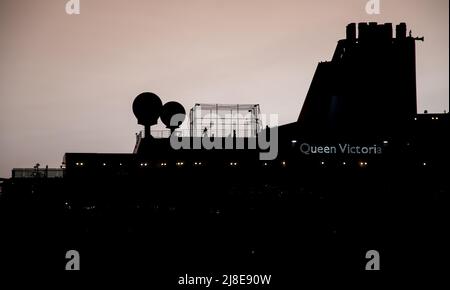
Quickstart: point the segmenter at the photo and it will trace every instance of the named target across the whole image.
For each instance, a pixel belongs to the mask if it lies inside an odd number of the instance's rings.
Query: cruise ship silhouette
[[[140,94],[133,103],[133,112],[145,130],[136,134],[136,148],[128,154],[94,153],[65,153],[62,169],[39,168],[13,170],[12,178],[2,182],[1,217],[9,222],[3,232],[13,239],[3,249],[10,267],[20,269],[30,257],[45,269],[64,270],[64,252],[73,249],[80,251],[83,271],[117,271],[144,273],[155,280],[172,281],[176,275],[195,272],[279,273],[277,285],[295,283],[298,272],[317,271],[322,273],[346,271],[363,272],[367,261],[365,255],[368,250],[379,251],[384,271],[411,271],[437,269],[447,233],[444,216],[448,206],[449,114],[417,113],[416,76],[416,41],[425,39],[407,35],[407,24],[350,23],[346,29],[346,39],[339,40],[331,61],[319,62],[297,121],[281,126],[262,126],[259,104],[197,104],[187,113],[181,104],[173,101],[164,104],[156,94],[147,92]],[[157,131],[150,129],[160,118],[168,130]],[[174,143],[186,145],[174,149]]]

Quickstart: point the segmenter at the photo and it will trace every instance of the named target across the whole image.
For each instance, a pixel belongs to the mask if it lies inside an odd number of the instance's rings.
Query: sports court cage
[[[261,130],[260,109],[259,104],[196,104],[190,111],[189,119],[190,125],[190,136],[197,137],[209,136],[210,137],[225,137],[229,136],[244,137],[256,137]]]
[[[13,169],[12,170],[12,178],[60,178],[64,177],[64,169],[60,168],[15,168]]]

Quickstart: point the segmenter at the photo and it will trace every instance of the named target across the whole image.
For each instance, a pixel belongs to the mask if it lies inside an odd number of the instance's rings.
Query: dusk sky
[[[133,152],[135,133],[141,130],[131,110],[132,100],[141,92],[150,91],[159,95],[164,102],[174,100],[183,104],[187,110],[197,103],[260,103],[262,113],[278,113],[280,124],[292,122],[297,119],[318,62],[330,60],[339,39],[345,38],[345,26],[351,22],[406,22],[413,35],[425,38],[425,42],[417,42],[418,111],[441,112],[449,109],[449,0],[381,0],[380,15],[368,15],[365,10],[366,0],[143,0],[81,0],[81,15],[68,15],[65,10],[66,0],[0,0],[0,177],[10,177],[12,168],[30,167],[39,162],[42,166],[59,167],[65,152]]]

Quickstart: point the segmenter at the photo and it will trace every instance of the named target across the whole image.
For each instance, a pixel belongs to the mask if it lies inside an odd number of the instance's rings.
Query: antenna
[[[132,107],[134,115],[135,115],[139,124],[144,126],[145,130],[145,138],[150,137],[150,127],[156,124],[162,108],[162,103],[160,98],[156,94],[149,92],[145,92],[140,94],[134,99]]]
[[[173,101],[167,103],[162,107],[161,114],[161,120],[166,126],[168,128],[172,131],[170,132],[173,133],[175,129],[179,128],[183,121],[184,121],[186,114],[186,112],[184,108],[180,103]],[[172,121],[173,116],[177,116],[177,119]],[[177,122],[174,125],[173,121]]]

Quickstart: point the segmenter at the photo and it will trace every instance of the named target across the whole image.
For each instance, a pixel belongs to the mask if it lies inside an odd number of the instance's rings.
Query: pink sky
[[[43,165],[60,166],[64,152],[132,152],[135,140],[134,133],[140,129],[131,111],[131,103],[136,95],[144,91],[156,92],[164,102],[174,100],[181,102],[188,109],[195,103],[259,103],[263,113],[278,113],[281,124],[296,121],[318,61],[330,60],[338,40],[345,37],[345,25],[351,22],[373,21],[398,23],[406,22],[415,36],[425,36],[425,42],[417,44],[418,111],[441,112],[449,108],[449,0],[381,0],[381,15],[368,15],[365,11],[365,0],[338,1],[334,0],[315,1],[250,0],[81,0],[81,14],[69,16],[65,11],[66,0],[0,0],[0,176],[9,177],[12,167],[31,167],[38,162]]]

